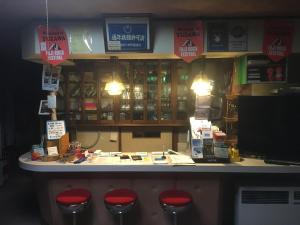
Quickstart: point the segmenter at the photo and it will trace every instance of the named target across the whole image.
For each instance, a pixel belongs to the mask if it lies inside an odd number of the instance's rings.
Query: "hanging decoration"
[[[69,51],[68,40],[65,32],[63,28],[55,27],[48,27],[48,29],[47,30],[47,26],[46,26],[41,25],[37,27],[39,43],[41,59],[55,66],[59,64],[65,60],[69,57]]]
[[[179,22],[175,24],[174,33],[174,53],[188,63],[194,60],[200,56],[203,52],[203,25],[202,21],[196,21]]]
[[[263,50],[263,51],[272,61],[277,62],[286,57],[291,53],[292,49],[293,41],[294,29],[294,25],[293,23],[288,21],[283,21],[271,20],[269,21],[265,21],[264,31]]]

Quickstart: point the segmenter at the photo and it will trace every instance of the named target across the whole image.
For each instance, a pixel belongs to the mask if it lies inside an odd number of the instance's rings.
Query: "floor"
[[[34,191],[33,185],[33,181],[30,173],[22,170],[18,168],[17,164],[9,167],[9,171],[8,178],[2,186],[0,186],[0,225],[41,225],[40,221],[38,203]]]

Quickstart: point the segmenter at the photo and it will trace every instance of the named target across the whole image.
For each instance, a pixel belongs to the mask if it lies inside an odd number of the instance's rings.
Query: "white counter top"
[[[105,160],[95,160],[91,162],[86,161],[80,164],[68,163],[62,163],[54,161],[52,162],[32,161],[29,153],[19,156],[19,164],[22,169],[37,172],[174,172],[217,173],[300,173],[300,166],[289,166],[281,165],[267,164],[262,160],[245,158],[240,162],[224,164],[222,163],[198,163],[189,165],[185,164],[179,165],[180,164],[174,165],[170,163],[166,164],[153,164],[152,161],[147,162],[117,161],[112,163]]]

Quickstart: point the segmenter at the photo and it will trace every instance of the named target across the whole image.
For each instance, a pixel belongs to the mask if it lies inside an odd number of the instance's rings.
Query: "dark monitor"
[[[262,157],[267,161],[275,161],[298,162],[300,163],[300,112],[300,96],[240,96],[239,101],[238,114],[239,112],[238,133],[238,145],[241,155],[247,156],[252,155]]]

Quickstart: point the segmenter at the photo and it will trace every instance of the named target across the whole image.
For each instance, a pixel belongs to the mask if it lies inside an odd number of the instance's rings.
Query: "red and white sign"
[[[266,20],[264,29],[263,51],[272,61],[276,62],[286,57],[291,53],[292,49],[294,30],[294,25],[292,22],[284,21],[267,21]]]
[[[203,52],[203,25],[202,21],[187,21],[185,22],[179,22],[175,24],[174,33],[174,53],[185,61],[190,62],[199,57]]]
[[[37,27],[38,34],[41,58],[45,61],[46,61],[55,66],[59,64],[65,60],[69,57],[69,51],[68,40],[65,32],[64,29],[57,27],[48,27],[48,35],[47,32],[47,27],[41,25]]]

